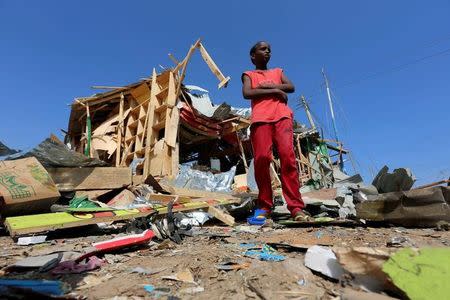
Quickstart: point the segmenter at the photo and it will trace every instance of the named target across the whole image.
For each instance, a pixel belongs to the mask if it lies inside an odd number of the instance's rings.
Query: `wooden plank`
[[[162,158],[163,162],[161,175],[164,176],[170,176],[172,173],[172,152],[171,150],[172,148],[166,144],[165,139],[164,141],[163,154]]]
[[[164,153],[163,155],[164,148],[164,144],[165,144],[163,139],[160,139],[154,146],[154,150],[150,153],[149,158],[149,173],[153,176],[160,176],[162,172]]]
[[[119,167],[120,163],[121,153],[121,145],[122,141],[123,121],[124,97],[123,93],[121,93],[119,108],[119,116],[117,130],[117,140],[116,159],[116,167]]]
[[[171,202],[172,201],[177,200],[178,203],[187,203],[192,202],[192,199],[190,197],[184,196],[174,195],[154,194],[149,194],[145,196],[147,200],[152,201],[159,202],[163,204],[167,204]]]
[[[153,68],[152,77],[151,89],[149,107],[147,114],[147,124],[146,131],[147,129],[144,157],[145,157],[143,174],[146,178],[150,173],[150,150],[154,143],[155,139],[155,134],[153,128],[155,121],[155,108],[158,102],[156,98],[156,94],[160,91],[160,89],[157,83],[157,76],[155,68]]]
[[[13,237],[20,235],[31,234],[56,230],[66,228],[71,228],[100,223],[117,221],[145,217],[155,213],[159,215],[167,214],[167,206],[156,208],[157,209],[147,208],[120,210],[97,212],[91,212],[71,213],[65,212],[41,214],[6,218],[5,225],[10,235]],[[173,212],[189,211],[207,208],[211,206],[220,206],[240,203],[240,199],[230,199],[226,200],[212,200],[201,202],[196,202],[180,204],[173,205]]]
[[[208,208],[208,213],[214,217],[215,218],[221,221],[227,225],[229,226],[233,226],[235,225],[235,221],[233,217],[226,212],[223,211],[216,207],[212,207],[212,206]]]
[[[191,46],[186,56],[180,64],[176,66],[173,70],[173,73],[177,73],[181,67],[181,72],[179,76],[175,94],[177,95],[180,93],[181,85],[185,77],[186,70],[187,64],[189,61],[193,53],[200,43],[200,39],[198,39],[195,43],[195,44]]]
[[[241,158],[243,162],[246,173],[248,173],[248,166],[244,149],[242,143],[242,142],[239,136],[238,130],[236,128],[236,136],[238,143],[241,154]]]
[[[176,106],[172,110],[169,122],[169,126],[166,126],[165,133],[165,139],[167,144],[171,147],[175,147],[176,145],[177,138],[178,134],[179,122],[180,115],[179,110]]]
[[[201,190],[196,190],[185,188],[181,188],[173,186],[169,186],[173,189],[173,193],[177,195],[183,196],[187,196],[193,198],[203,198],[207,197],[213,199],[236,199],[235,197],[229,194],[216,192],[212,192]]]
[[[220,82],[218,86],[218,88],[225,87],[227,86],[228,82],[230,79],[230,77],[225,77],[212,59],[209,54],[201,43],[199,43],[199,49],[202,57],[212,72],[217,78]]]
[[[81,197],[86,196],[91,200],[95,200],[99,197],[108,193],[112,191],[111,189],[107,190],[84,190],[76,191],[75,196],[77,197]]]
[[[165,102],[169,107],[172,107],[176,105],[177,99],[176,87],[175,83],[174,74],[171,72],[170,71],[169,78],[169,82],[167,98]]]
[[[106,205],[111,206],[125,208],[130,204],[133,202],[136,197],[130,190],[126,189],[125,189],[122,191],[112,199],[106,203],[108,204]]]
[[[126,187],[132,183],[131,169],[126,167],[93,167],[88,168],[51,168],[47,170],[53,179],[59,191],[89,190],[108,189],[112,189]]]
[[[171,177],[175,179],[179,172],[179,143],[176,143],[175,147],[171,149],[172,151],[171,157],[172,159],[172,165],[171,172],[172,170]]]

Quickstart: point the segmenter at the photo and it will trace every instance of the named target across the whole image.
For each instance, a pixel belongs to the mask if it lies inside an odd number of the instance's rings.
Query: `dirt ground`
[[[66,283],[68,290],[78,295],[85,296],[89,299],[270,299],[338,299],[345,289],[359,289],[343,282],[339,282],[314,273],[304,266],[305,251],[301,248],[316,245],[351,247],[355,246],[378,247],[385,247],[392,238],[401,237],[407,238],[400,247],[410,246],[417,247],[447,247],[450,243],[450,232],[431,229],[408,229],[400,227],[375,228],[371,227],[347,227],[329,226],[298,228],[263,228],[256,233],[239,232],[232,228],[213,225],[200,228],[194,236],[185,238],[181,244],[166,242],[124,251],[114,254],[108,254],[103,257],[108,263],[96,270],[81,274],[52,276],[48,273],[40,273],[33,271],[18,273],[3,273],[2,278],[39,279],[59,279]],[[2,269],[18,260],[27,256],[41,255],[57,251],[80,251],[93,243],[124,235],[123,233],[104,234],[86,231],[76,235],[72,229],[70,239],[67,231],[45,243],[31,246],[19,246],[7,235],[0,237],[1,244],[0,259]],[[287,258],[282,262],[266,262],[244,256],[241,243],[284,243],[299,246],[294,252],[279,248],[279,252]],[[173,275],[187,269],[193,274],[195,283],[187,283],[164,279],[161,277]],[[218,264],[231,261],[241,265],[243,269],[226,271],[217,269]],[[138,266],[154,274],[138,274],[130,271]],[[153,285],[156,291],[149,293],[144,289],[144,285]]]

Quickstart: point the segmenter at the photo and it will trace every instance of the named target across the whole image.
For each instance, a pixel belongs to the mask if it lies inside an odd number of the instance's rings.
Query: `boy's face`
[[[267,64],[269,61],[271,57],[271,49],[269,44],[264,42],[262,42],[256,47],[255,51],[252,55],[251,58],[255,65],[256,64]]]

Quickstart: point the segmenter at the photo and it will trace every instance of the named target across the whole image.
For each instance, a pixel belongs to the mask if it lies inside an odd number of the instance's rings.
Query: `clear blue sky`
[[[418,185],[450,176],[450,145],[449,130],[450,98],[448,89],[450,81],[450,52],[420,60],[424,57],[450,49],[450,1],[261,1],[14,1],[0,0],[0,117],[1,123],[0,140],[12,148],[27,148],[35,145],[49,135],[67,127],[69,106],[74,97],[92,95],[91,85],[124,85],[149,75],[153,67],[172,65],[167,56],[169,52],[181,59],[191,45],[199,36],[224,73],[233,78],[228,89],[217,91],[217,83],[197,54],[190,65],[186,82],[199,85],[210,90],[216,102],[226,101],[235,106],[249,105],[241,96],[240,72],[252,68],[247,51],[257,40],[268,40],[272,45],[273,57],[270,65],[282,67],[296,86],[296,93],[289,98],[294,109],[301,93],[307,97],[327,136],[331,131],[321,72],[323,65],[329,76],[336,99],[338,128],[342,140],[352,151],[366,180],[371,180],[372,174],[385,164],[391,167],[410,167],[418,178]],[[305,123],[304,110],[296,109],[296,118]]]

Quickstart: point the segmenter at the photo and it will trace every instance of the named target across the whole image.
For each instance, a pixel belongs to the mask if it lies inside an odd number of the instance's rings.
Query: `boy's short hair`
[[[268,42],[264,41],[258,41],[258,42],[254,44],[250,50],[250,55],[254,54],[256,51],[256,49],[260,44],[265,43],[269,45],[271,45]]]

